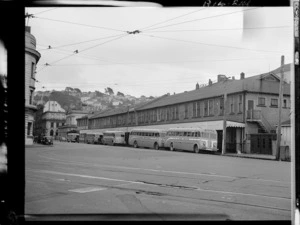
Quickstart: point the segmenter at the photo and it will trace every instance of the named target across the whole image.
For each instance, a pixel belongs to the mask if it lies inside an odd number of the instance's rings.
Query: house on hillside
[[[276,139],[275,132],[279,114],[279,88],[280,80],[278,76],[272,72],[249,77],[245,77],[244,73],[240,73],[240,79],[229,78],[224,75],[218,75],[217,82],[213,83],[209,80],[207,85],[200,85],[194,90],[172,95],[165,95],[132,108],[124,107],[95,115],[89,118],[88,130],[92,129],[99,131],[108,130],[106,129],[129,131],[135,127],[148,128],[160,128],[164,129],[178,127],[199,127],[216,130],[218,134],[218,149],[222,151],[223,120],[225,117],[227,121],[226,136],[226,152],[235,152],[265,154],[274,154],[272,145]],[[284,121],[289,119],[291,105],[290,94],[290,83],[283,82],[283,94],[281,120]],[[285,73],[290,74],[290,67],[285,66]]]

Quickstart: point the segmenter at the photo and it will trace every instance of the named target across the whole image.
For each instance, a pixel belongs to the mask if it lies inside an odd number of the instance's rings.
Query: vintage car
[[[41,144],[48,145],[53,145],[53,138],[50,136],[44,136],[43,138],[42,136],[41,143]]]

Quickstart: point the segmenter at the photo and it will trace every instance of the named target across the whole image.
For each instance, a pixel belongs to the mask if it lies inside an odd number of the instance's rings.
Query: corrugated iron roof
[[[243,80],[229,80],[223,81],[206,86],[196,90],[186,92],[173,95],[167,96],[153,103],[140,108],[139,110],[142,110],[152,108],[161,107],[167,105],[172,105],[192,101],[209,98],[220,96],[224,95],[224,92],[228,94],[241,92],[245,91],[250,92],[255,92],[275,94],[280,90],[275,90],[271,85],[265,82],[263,83],[260,81],[268,75],[274,76],[277,80],[279,78],[269,73],[267,74],[262,74],[242,79]],[[290,93],[290,85],[285,83],[283,86],[283,93],[289,95]]]

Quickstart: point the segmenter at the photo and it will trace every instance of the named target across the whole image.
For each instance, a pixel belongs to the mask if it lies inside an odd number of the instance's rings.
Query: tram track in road
[[[39,156],[47,160],[51,161],[51,163],[67,164],[71,164],[79,166],[95,167],[102,168],[110,168],[114,170],[117,170],[117,172],[126,172],[123,170],[149,171],[147,172],[164,173],[174,174],[178,175],[176,177],[181,174],[182,175],[190,175],[198,177],[208,177],[217,178],[232,179],[232,181],[241,179],[257,181],[261,182],[265,182],[278,183],[286,184],[289,182],[275,180],[267,179],[256,178],[241,176],[232,176],[222,175],[214,173],[203,173],[187,172],[170,170],[154,169],[141,168],[125,166],[121,166],[109,165],[92,163],[88,163],[69,160],[66,160],[54,158],[57,155],[50,154],[48,152],[47,156],[43,155]],[[181,177],[184,178],[190,179],[194,179],[196,178],[186,177]],[[171,176],[169,175],[161,175],[164,176]]]
[[[184,186],[176,185],[169,185],[157,183],[153,183],[144,181],[130,181],[113,179],[116,181],[126,182],[116,185],[96,184],[93,182],[80,182],[76,181],[76,184],[104,188],[109,191],[113,189],[124,191],[133,192],[137,195],[141,195],[143,194],[149,196],[161,197],[168,200],[172,200],[188,202],[196,204],[202,201],[213,202],[217,204],[221,203],[228,204],[232,204],[237,206],[241,206],[259,208],[271,210],[279,210],[285,212],[290,212],[290,209],[283,208],[272,206],[239,202],[235,200],[230,201],[226,200],[216,199],[222,196],[214,196],[215,199],[204,197],[200,197],[193,191],[202,192],[216,192],[217,194],[244,195],[243,193],[225,192],[221,192],[210,190],[206,190],[195,187]],[[290,199],[277,197],[277,198],[271,196],[255,195],[246,196],[248,197],[271,198],[274,200],[286,201],[290,201]],[[42,200],[43,199],[54,197],[59,197],[68,193],[59,192],[55,192],[55,193],[42,196]],[[52,171],[45,171],[44,172],[52,174],[61,175],[78,176],[75,174],[71,174],[63,173]],[[160,188],[164,188],[157,190],[147,190],[147,188],[140,188],[139,185],[145,185],[148,187],[154,186]],[[77,175],[85,178],[94,179],[105,179],[114,180],[110,178],[95,177],[84,175]],[[185,192],[184,191],[184,195],[176,192],[170,191],[170,189],[182,190],[189,191],[189,193]],[[28,201],[29,202],[33,201],[40,200],[38,196]],[[127,187],[132,185],[138,185],[138,187]],[[41,174],[44,171],[36,171]]]

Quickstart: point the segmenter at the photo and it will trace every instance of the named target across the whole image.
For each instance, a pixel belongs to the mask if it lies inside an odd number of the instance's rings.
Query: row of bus
[[[100,144],[107,145],[116,145],[131,146],[135,148],[144,147],[142,148],[165,149],[169,149],[170,151],[179,150],[193,151],[199,153],[200,150],[217,151],[217,133],[215,130],[211,130],[199,128],[171,128],[167,130],[157,129],[134,129],[130,132],[116,131],[106,131],[102,133],[98,132],[92,133],[80,133],[78,139],[78,143]]]

